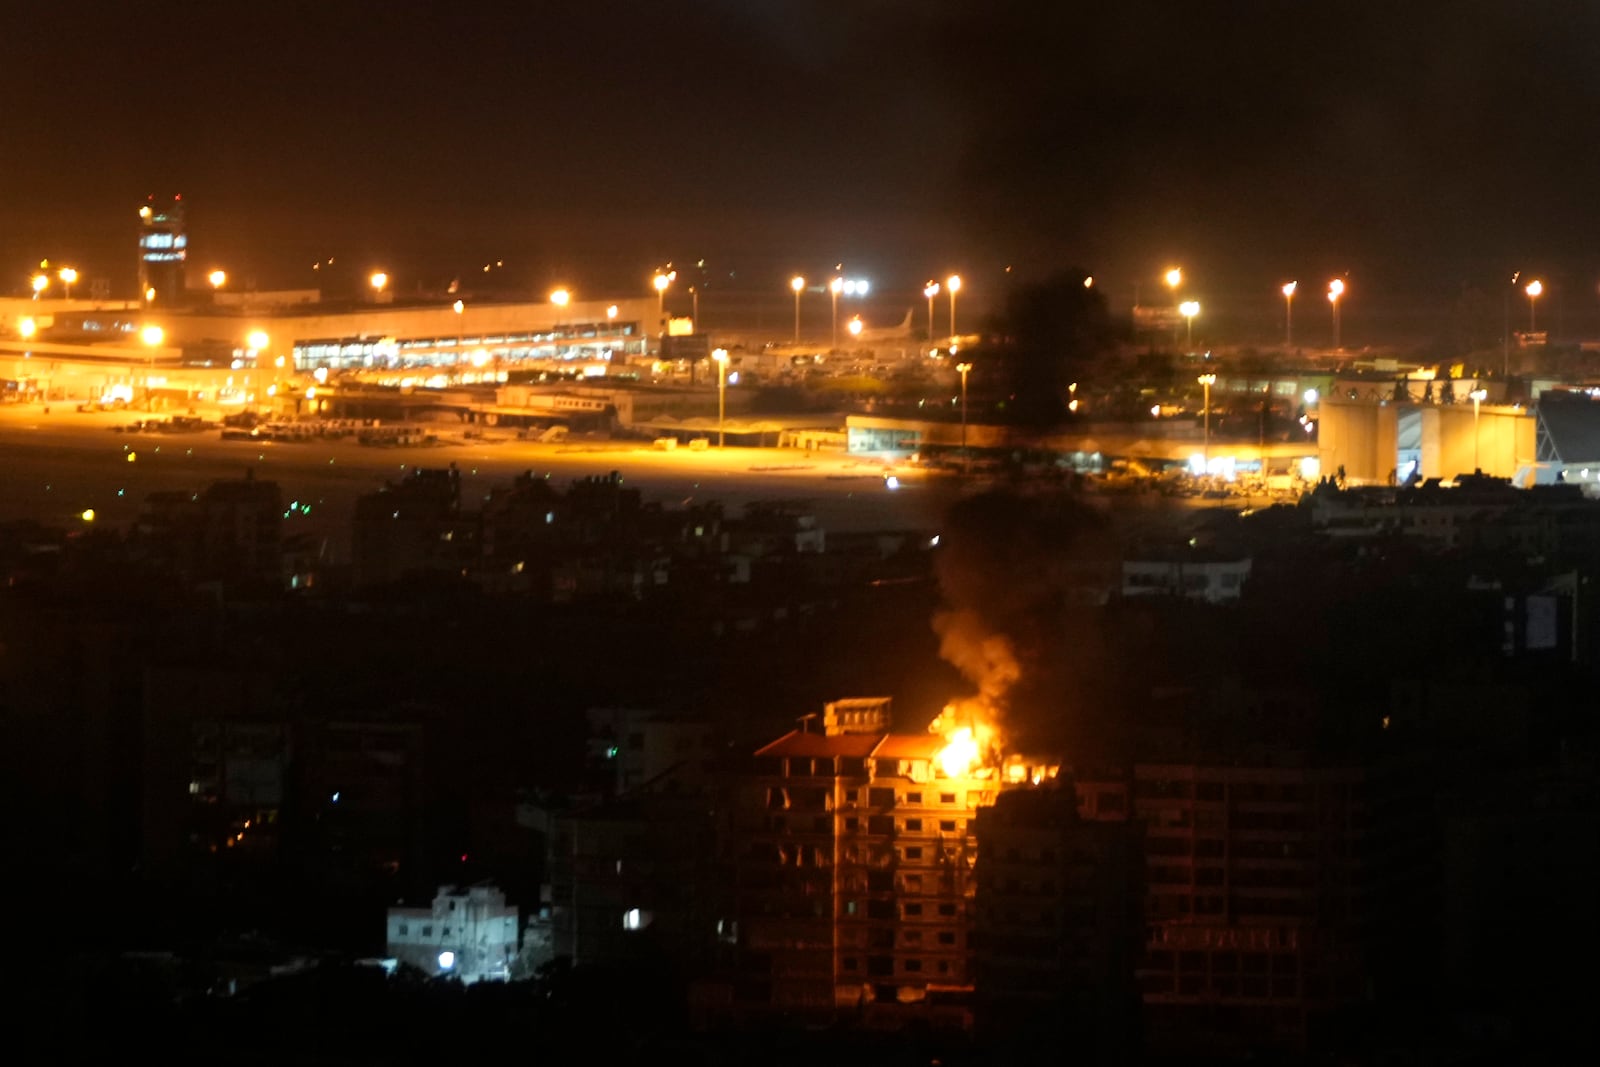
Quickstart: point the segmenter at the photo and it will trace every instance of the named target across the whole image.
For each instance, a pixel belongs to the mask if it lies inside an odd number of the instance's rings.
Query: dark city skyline
[[[1576,310],[1593,290],[1586,184],[1598,151],[1579,135],[1600,85],[1583,49],[1600,15],[1581,5],[1358,5],[1304,12],[1273,4],[1080,6],[909,4],[888,0],[840,10],[816,4],[599,5],[505,11],[474,7],[285,4],[256,9],[161,3],[84,18],[38,10],[12,16],[0,135],[8,162],[0,182],[0,247],[17,289],[38,257],[80,260],[119,289],[131,286],[131,203],[180,191],[191,201],[195,254],[269,287],[311,283],[310,263],[332,256],[383,264],[416,284],[440,284],[484,261],[508,259],[506,284],[541,285],[556,277],[607,289],[629,284],[661,261],[707,258],[723,285],[765,285],[791,271],[851,263],[900,288],[953,268],[978,276],[1011,265],[1030,276],[1073,263],[1103,272],[1124,305],[1136,280],[1178,261],[1209,294],[1270,307],[1275,282],[1350,270],[1362,300],[1448,301],[1464,282],[1487,287],[1507,268],[1543,272]]]

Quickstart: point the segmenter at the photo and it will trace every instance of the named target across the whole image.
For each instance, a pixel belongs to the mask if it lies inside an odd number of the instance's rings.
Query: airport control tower
[[[150,305],[171,305],[182,300],[185,289],[184,269],[187,253],[187,240],[184,205],[181,195],[176,195],[168,202],[158,202],[153,194],[139,210],[140,223],[139,252],[139,286],[144,299]]]

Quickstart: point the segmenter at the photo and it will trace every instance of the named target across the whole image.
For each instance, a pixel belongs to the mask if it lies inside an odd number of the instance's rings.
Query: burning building
[[[819,728],[815,718],[758,750],[732,818],[742,964],[734,993],[734,1007],[771,1008],[826,1018],[847,1010],[867,1025],[897,1026],[914,1017],[942,1025],[969,1026],[972,983],[969,940],[976,854],[975,821],[978,810],[994,803],[1002,784],[1001,772],[978,748],[971,733],[893,733],[889,698],[857,698],[829,703]]]

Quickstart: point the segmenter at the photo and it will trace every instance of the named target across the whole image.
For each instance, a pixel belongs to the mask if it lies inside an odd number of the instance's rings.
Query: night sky
[[[767,0],[633,3],[185,3],[153,0],[113,7],[8,3],[0,27],[0,257],[9,289],[23,293],[29,268],[45,255],[132,289],[134,209],[147,193],[185,194],[197,268],[221,264],[265,287],[317,284],[309,264],[332,255],[355,270],[382,260],[400,285],[437,285],[495,258],[507,261],[500,284],[541,286],[556,278],[594,289],[639,285],[657,263],[705,258],[724,284],[776,289],[793,269],[822,272],[840,260],[886,287],[911,287],[954,268],[969,275],[973,300],[1011,264],[1019,277],[1082,264],[1130,303],[1134,283],[1177,261],[1209,299],[1274,310],[1279,283],[1295,276],[1316,296],[1327,274],[1350,271],[1352,300],[1446,304],[1466,281],[1491,289],[1518,268],[1547,277],[1553,302],[1596,304],[1600,6],[1580,3],[995,3]]]

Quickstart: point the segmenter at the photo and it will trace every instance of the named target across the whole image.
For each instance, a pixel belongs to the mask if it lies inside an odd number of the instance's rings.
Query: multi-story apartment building
[[[741,966],[732,1006],[828,1017],[845,1010],[869,1025],[897,1025],[917,1016],[939,1024],[970,1025],[971,968],[968,939],[976,848],[974,821],[978,810],[994,802],[1001,777],[992,767],[949,775],[936,759],[946,742],[940,735],[891,733],[889,698],[839,700],[828,705],[819,731],[814,719],[759,750],[731,810]]]
[[[1206,1033],[1225,1043],[1243,1036],[1253,1044],[1303,1045],[1315,1021],[1364,998],[1373,915],[1367,914],[1377,888],[1370,778],[1362,769],[1256,765],[1140,764],[1134,767],[1134,813],[1145,825],[1147,940],[1138,972],[1148,1036],[1160,1048],[1165,1034],[1189,1049]]]
[[[994,1047],[1025,1051],[1070,1040],[1075,1058],[1088,1063],[1125,1063],[1134,1051],[1139,1002],[1133,967],[1142,941],[1140,823],[1084,816],[1084,808],[1104,790],[1077,788],[1065,781],[1047,781],[1036,787],[1008,789],[976,816],[976,834],[980,844],[972,929],[977,1029],[982,1040]]]

